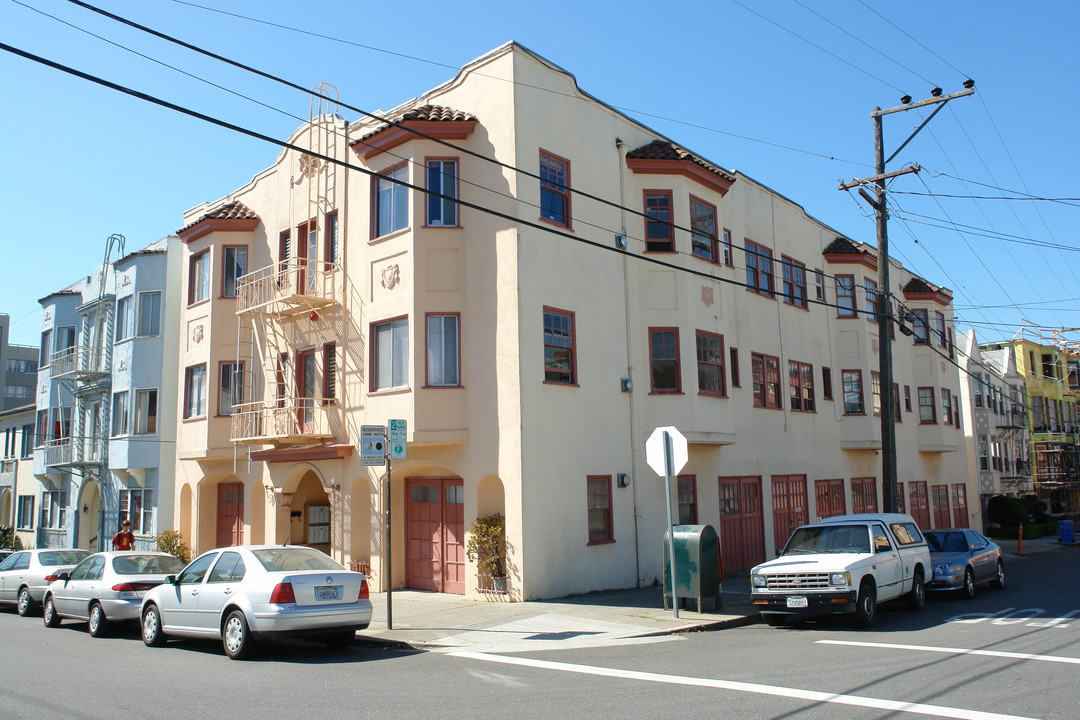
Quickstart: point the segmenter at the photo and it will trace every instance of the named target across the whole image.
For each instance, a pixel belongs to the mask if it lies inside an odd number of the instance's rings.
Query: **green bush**
[[[0,529],[0,548],[11,548],[17,550],[22,550],[23,548],[21,539],[15,533],[14,527],[8,526],[2,526]]]
[[[1024,502],[1017,499],[1001,495],[991,497],[987,504],[987,519],[990,527],[1009,528],[1016,528],[1022,523],[1028,524],[1031,520],[1030,512]]]
[[[1034,495],[1027,495],[1020,498],[1020,502],[1024,505],[1030,515],[1032,522],[1043,523],[1053,520],[1047,513],[1047,506],[1045,502],[1039,499]]]
[[[189,549],[183,541],[183,536],[178,530],[164,530],[156,536],[156,549],[161,552],[169,553],[184,562],[188,561],[190,553]]]

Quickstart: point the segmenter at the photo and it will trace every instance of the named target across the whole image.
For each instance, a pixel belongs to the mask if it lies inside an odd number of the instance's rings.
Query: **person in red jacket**
[[[113,536],[112,543],[113,550],[132,550],[134,545],[134,536],[130,531],[130,522],[126,519],[121,522],[121,530]]]

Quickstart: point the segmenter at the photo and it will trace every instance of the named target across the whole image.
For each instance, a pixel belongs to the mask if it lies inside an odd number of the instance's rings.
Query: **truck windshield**
[[[867,527],[862,525],[831,525],[826,526],[798,528],[790,538],[781,555],[817,554],[822,553],[870,553],[870,541]]]

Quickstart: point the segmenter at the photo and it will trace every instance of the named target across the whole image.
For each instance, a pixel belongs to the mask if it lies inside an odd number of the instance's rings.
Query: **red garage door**
[[[464,549],[463,480],[455,478],[408,478],[406,482],[407,504],[407,586],[411,588],[464,595]]]
[[[765,560],[764,539],[762,513],[762,499],[761,478],[751,477],[718,477],[720,505],[720,541],[722,562],[725,573],[745,571]]]
[[[930,516],[927,489],[927,484],[925,481],[919,482],[913,481],[909,483],[909,499],[910,513],[920,529],[930,529]]]
[[[949,494],[948,486],[942,485],[932,486],[933,517],[935,528],[945,528],[950,527]]]
[[[793,531],[808,522],[806,475],[790,475],[788,476],[772,476],[771,480],[772,488],[775,553],[780,553]]]

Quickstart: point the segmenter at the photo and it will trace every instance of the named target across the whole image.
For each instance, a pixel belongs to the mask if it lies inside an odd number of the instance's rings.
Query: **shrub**
[[[504,552],[505,528],[504,517],[497,513],[492,515],[477,518],[472,524],[466,547],[467,556],[470,561],[476,561],[481,572],[485,572],[492,577],[505,577]]]
[[[184,562],[188,561],[190,553],[188,546],[184,543],[182,534],[176,530],[164,530],[156,536],[156,549],[161,552],[169,553]]]
[[[1020,498],[1020,501],[1025,507],[1029,513],[1032,522],[1042,523],[1051,521],[1052,519],[1047,512],[1047,506],[1045,502],[1039,499],[1034,495],[1027,495]]]
[[[1017,528],[1021,522],[1030,523],[1030,513],[1024,503],[1017,499],[1001,495],[991,497],[987,504],[987,518],[990,525],[1005,528]]]
[[[14,527],[10,526],[2,526],[0,529],[0,548],[11,548],[17,550],[22,550],[23,548],[21,539],[15,533]]]

